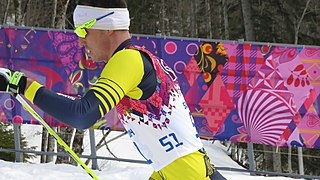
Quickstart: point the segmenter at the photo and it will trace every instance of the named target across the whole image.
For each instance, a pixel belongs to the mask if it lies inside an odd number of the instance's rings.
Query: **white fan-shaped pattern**
[[[239,100],[237,104],[237,108],[240,118],[243,123],[245,128],[253,143],[266,144],[275,145],[292,119],[293,115],[289,108],[283,100],[266,91],[260,90],[248,90],[243,93]]]

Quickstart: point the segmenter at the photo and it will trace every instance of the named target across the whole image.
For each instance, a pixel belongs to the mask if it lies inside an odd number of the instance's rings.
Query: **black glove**
[[[22,72],[14,71],[11,70],[6,68],[0,68],[0,91],[9,92],[15,94],[13,95],[20,94],[24,94],[26,86],[27,79]]]

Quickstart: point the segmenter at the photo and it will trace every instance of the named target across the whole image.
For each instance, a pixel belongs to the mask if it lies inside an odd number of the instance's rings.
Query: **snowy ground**
[[[0,159],[0,180],[52,180],[56,179],[63,180],[84,180],[91,179],[82,168],[69,165],[56,165],[52,163],[40,164],[39,162],[39,158],[35,158],[33,163],[13,163],[2,161]],[[115,161],[99,160],[98,164],[101,170],[94,170],[94,172],[101,180],[147,180],[152,172],[152,168],[148,165],[142,164],[121,162]],[[208,141],[203,141],[205,147],[214,164],[218,167],[226,167],[243,169],[227,155],[225,147],[218,142],[212,144]],[[133,145],[129,137],[126,135],[108,144],[109,147],[114,154],[118,157],[139,160],[143,160],[138,152]],[[286,180],[292,178],[277,177],[273,177],[251,176],[247,173],[224,171],[219,172],[229,180],[240,180],[238,179],[249,180],[259,179],[268,180]],[[23,125],[22,130],[29,142],[29,146],[40,146],[40,142],[41,126],[29,125]],[[97,155],[102,156],[110,156],[110,153],[104,148],[103,148],[97,152]],[[90,155],[88,136],[85,137],[85,154]],[[101,139],[102,136],[101,131],[95,131],[97,142]],[[109,139],[120,134],[120,132],[113,132],[109,135]]]

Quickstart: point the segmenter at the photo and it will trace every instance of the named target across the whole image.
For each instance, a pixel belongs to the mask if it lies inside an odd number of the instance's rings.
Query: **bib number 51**
[[[168,152],[181,145],[183,145],[183,142],[179,142],[179,141],[175,134],[173,133],[171,133],[159,139],[160,144],[167,149],[164,151]]]

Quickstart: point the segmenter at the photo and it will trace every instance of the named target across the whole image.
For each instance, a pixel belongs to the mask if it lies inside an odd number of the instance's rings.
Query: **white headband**
[[[88,6],[81,5],[77,5],[74,11],[73,17],[74,21],[75,27],[77,27],[91,20],[96,19],[109,13],[114,12],[114,13],[97,21],[91,28],[91,29],[112,30],[129,30],[130,23],[129,12],[127,8],[103,8]]]

